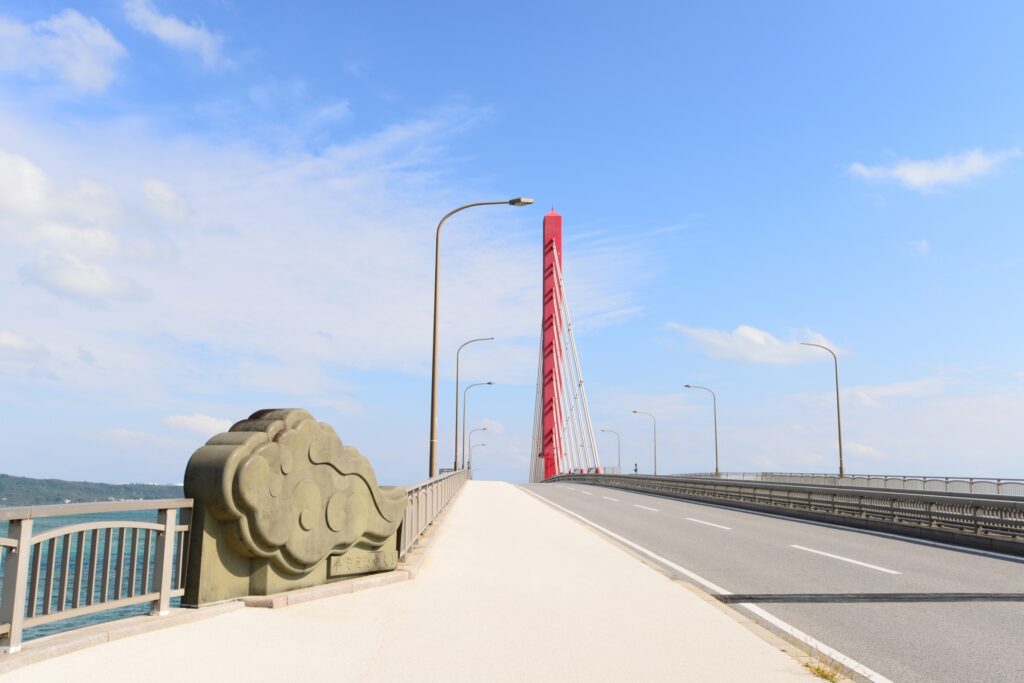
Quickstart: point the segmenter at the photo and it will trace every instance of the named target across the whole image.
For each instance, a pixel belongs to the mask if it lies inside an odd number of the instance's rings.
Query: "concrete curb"
[[[161,617],[141,616],[97,624],[24,642],[20,652],[0,656],[0,676],[24,666],[74,652],[89,647],[133,636],[151,632],[224,614],[244,607],[240,602],[232,601],[203,609],[175,608],[167,615]]]
[[[394,571],[362,576],[313,587],[264,596],[249,596],[239,600],[245,607],[274,609],[337,596],[409,580],[415,578],[425,559],[440,524],[463,490],[461,487],[448,504],[435,518],[403,559]]]

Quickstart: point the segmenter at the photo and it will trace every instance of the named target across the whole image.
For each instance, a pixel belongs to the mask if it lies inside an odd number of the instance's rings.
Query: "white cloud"
[[[21,215],[30,215],[40,212],[45,207],[50,190],[49,180],[41,169],[23,156],[10,153],[0,149],[0,211],[6,211]]]
[[[909,188],[926,191],[938,186],[963,183],[992,172],[1003,162],[1021,156],[1021,151],[1018,147],[990,153],[977,149],[973,149],[960,154],[946,156],[932,160],[904,160],[888,166],[869,166],[859,163],[850,164],[849,171],[853,174],[869,180],[894,180]]]
[[[125,49],[103,25],[94,18],[86,17],[72,9],[66,9],[45,20],[27,24],[0,16],[0,72],[13,73],[32,78],[38,78],[44,75],[53,76],[82,92],[100,92],[106,89],[116,76],[116,65],[126,54]]]
[[[918,398],[941,394],[947,385],[946,379],[939,377],[927,377],[921,379],[904,381],[881,385],[853,387],[842,392],[845,396],[866,406],[877,408],[882,407],[885,399],[902,398]]]
[[[926,239],[919,240],[912,241],[908,244],[914,252],[923,257],[930,255],[930,244]]]
[[[46,347],[39,343],[24,336],[8,330],[0,330],[0,356],[29,357],[44,355],[47,353]]]
[[[165,182],[154,179],[148,179],[142,183],[141,190],[147,206],[155,215],[165,220],[173,222],[181,221],[189,215],[189,207],[170,185]]]
[[[43,222],[36,230],[36,236],[52,247],[64,252],[86,253],[104,255],[110,255],[116,252],[118,248],[118,241],[115,235],[106,230],[98,228],[78,228],[52,222]]]
[[[150,0],[125,0],[123,5],[128,22],[138,30],[152,35],[162,42],[176,49],[199,55],[207,69],[229,65],[229,60],[222,54],[223,36],[210,31],[200,22],[186,23],[175,16],[161,13]]]
[[[25,281],[40,286],[54,294],[84,301],[97,303],[112,299],[124,299],[136,296],[141,293],[138,286],[126,279],[115,277],[103,266],[83,261],[73,254],[55,252],[44,253],[39,260],[22,268],[20,272]]]
[[[881,461],[886,459],[886,455],[881,451],[869,445],[855,442],[849,442],[844,444],[844,450],[848,453],[854,455],[857,460]]]
[[[692,341],[705,354],[714,358],[752,363],[778,364],[783,365],[810,362],[827,358],[824,352],[802,345],[799,340],[782,341],[770,333],[748,325],[741,325],[731,332],[713,329],[691,328],[675,323],[667,323],[667,327],[679,331]],[[828,346],[840,355],[841,350],[819,333],[808,330],[802,335],[802,340]]]
[[[163,422],[168,426],[197,434],[201,436],[211,437],[219,433],[228,431],[232,425],[231,421],[202,414],[194,414],[192,415],[175,415],[164,418]]]

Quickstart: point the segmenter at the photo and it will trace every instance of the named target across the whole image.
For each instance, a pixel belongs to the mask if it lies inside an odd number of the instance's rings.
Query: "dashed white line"
[[[688,517],[686,517],[687,520],[693,522],[725,530],[731,530],[731,527],[726,526],[697,519]]]
[[[822,653],[874,683],[892,683],[888,678],[838,651],[752,603],[739,603],[738,606],[744,608],[779,630],[804,643],[812,649]],[[695,573],[607,529],[584,517],[563,507],[528,489],[524,489],[530,494],[546,502],[556,508],[644,555],[685,576],[715,593],[730,596],[730,592]]]
[[[659,510],[657,509],[641,505],[635,504],[634,503],[634,507],[635,507],[655,512],[659,512]]]
[[[579,492],[585,495],[594,495],[590,492],[585,491],[581,491]]]
[[[900,575],[901,572],[889,569],[837,555],[797,545],[791,545],[790,547],[812,553],[832,558],[893,575]]]
[[[618,499],[613,498],[605,496],[602,496],[603,499],[608,500],[614,502],[619,502]]]
[[[575,491],[575,489],[571,487],[566,486],[565,488],[568,490],[573,491]]]

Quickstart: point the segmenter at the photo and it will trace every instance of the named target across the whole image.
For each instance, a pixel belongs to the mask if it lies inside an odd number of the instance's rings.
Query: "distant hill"
[[[54,479],[38,479],[0,474],[0,506],[17,506],[91,502],[114,500],[152,499],[183,498],[183,487],[175,485],[139,484],[115,484],[69,481]]]

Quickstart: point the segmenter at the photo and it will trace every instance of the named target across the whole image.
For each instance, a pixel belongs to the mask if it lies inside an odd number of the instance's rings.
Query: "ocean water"
[[[26,641],[98,623],[149,614],[152,604],[147,602],[77,616],[25,629],[22,638]],[[33,536],[50,530],[77,524],[102,521],[123,522],[157,522],[157,511],[148,511],[107,513],[34,519]],[[109,569],[108,599],[114,600],[118,541],[123,542],[127,547],[121,558],[122,566],[121,596],[127,598],[130,580],[132,530],[128,529],[121,539],[121,532],[114,529]],[[102,580],[103,550],[107,532],[101,531],[98,538],[97,553],[92,553],[92,532],[86,532],[83,539],[85,550],[80,604],[85,605],[88,587],[89,558],[96,567],[96,585],[93,594],[94,602],[99,602],[102,592]],[[136,541],[138,545],[135,582],[136,596],[145,592],[141,583],[145,564],[149,566],[149,581],[152,586],[155,557],[155,531],[151,540],[153,548],[149,558],[144,558],[145,532],[140,529]],[[36,614],[43,614],[45,574],[49,559],[50,545],[48,541],[34,547],[33,553],[39,553],[40,570],[37,579]],[[58,536],[54,550],[55,568],[52,593],[50,602],[51,612],[55,612],[59,598],[58,594],[65,549],[64,536]],[[69,556],[69,570],[67,595],[64,603],[67,610],[71,609],[78,535],[74,534],[67,549]],[[6,570],[8,552],[3,552],[4,559],[0,568],[0,591],[2,591],[2,578]],[[9,523],[3,520],[0,524],[0,533],[6,535]],[[176,547],[172,576],[177,576],[178,560]],[[180,597],[171,600],[172,607],[180,605]]]

